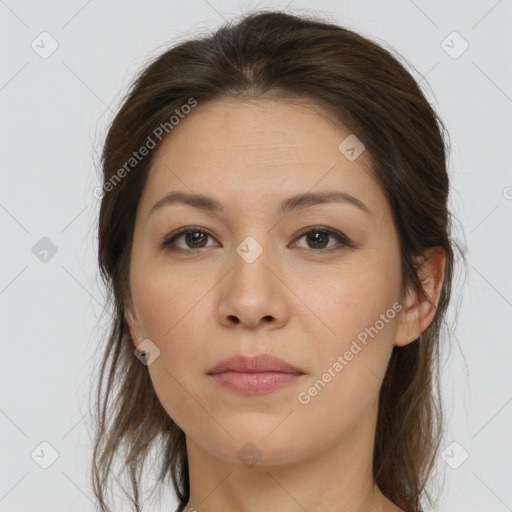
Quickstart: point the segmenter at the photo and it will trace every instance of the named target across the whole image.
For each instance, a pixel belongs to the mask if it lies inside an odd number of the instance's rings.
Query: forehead
[[[141,203],[141,209],[147,212],[166,193],[176,190],[188,193],[205,194],[216,197],[222,202],[243,204],[277,202],[291,195],[319,190],[342,191],[357,197],[375,211],[386,206],[383,194],[373,177],[369,155],[365,150],[353,161],[338,147],[352,134],[322,108],[304,101],[262,100],[241,100],[231,99],[199,103],[190,114],[177,125],[159,147],[153,161]]]
[[[221,100],[212,100],[201,103],[183,120],[173,129],[171,134],[163,142],[158,152],[162,154],[179,148],[184,150],[193,148],[201,153],[203,148],[207,151],[215,150],[216,154],[227,150],[230,155],[242,154],[260,161],[269,160],[269,164],[281,165],[281,160],[288,160],[298,151],[296,159],[307,154],[317,157],[326,147],[336,151],[341,141],[350,135],[350,131],[326,109],[310,101],[298,99],[241,99],[229,98]],[[361,166],[369,166],[368,155],[363,152],[359,158]],[[281,159],[274,163],[273,158]]]

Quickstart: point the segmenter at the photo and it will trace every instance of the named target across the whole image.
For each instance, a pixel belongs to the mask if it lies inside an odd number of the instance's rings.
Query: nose
[[[255,329],[262,325],[267,325],[272,329],[282,327],[288,320],[289,316],[288,289],[279,276],[278,264],[271,260],[264,250],[255,260],[246,259],[235,252],[232,262],[232,266],[226,277],[220,284],[221,294],[218,307],[219,320],[225,327],[240,324],[249,329]]]

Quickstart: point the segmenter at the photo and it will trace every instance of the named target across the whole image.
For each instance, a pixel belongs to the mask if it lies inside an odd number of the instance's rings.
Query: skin
[[[186,434],[191,488],[190,509],[201,512],[320,511],[401,511],[380,493],[372,479],[372,456],[377,414],[378,394],[393,347],[408,344],[431,324],[435,311],[418,293],[410,290],[400,303],[400,267],[398,239],[387,199],[368,169],[367,151],[351,162],[337,147],[350,132],[310,104],[287,101],[230,99],[199,104],[159,147],[138,207],[131,258],[130,280],[132,296],[124,311],[134,345],[151,339],[149,372],[156,392],[165,410]],[[305,374],[298,381],[264,395],[246,396],[220,387],[206,374],[213,365],[231,355],[270,353],[300,368]],[[396,302],[403,307],[306,406],[298,401],[299,392],[307,391],[350,346],[359,333],[373,325]],[[350,204],[332,203],[311,206],[283,215],[277,209],[281,201],[293,194],[325,190],[347,192],[365,203],[371,215]],[[170,191],[211,195],[223,204],[225,211],[213,213],[182,204],[170,204],[149,214],[151,207]],[[444,276],[444,252],[432,247],[430,259],[421,267],[426,291],[437,305]],[[356,247],[344,246],[335,236],[324,237],[318,246],[301,231],[314,225],[338,230],[352,241]],[[194,243],[182,236],[174,242],[181,252],[163,248],[160,243],[185,225],[208,233]],[[250,264],[235,251],[248,235],[254,238],[264,251]],[[250,441],[261,458],[251,467],[242,463],[237,454]],[[324,231],[312,228],[312,236]],[[335,245],[338,251],[324,252]]]

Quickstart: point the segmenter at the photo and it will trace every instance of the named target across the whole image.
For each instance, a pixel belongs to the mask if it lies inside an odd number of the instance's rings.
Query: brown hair
[[[135,357],[123,310],[130,299],[129,268],[136,211],[156,149],[127,170],[126,163],[137,149],[147,144],[148,136],[163,125],[171,135],[169,119],[187,104],[234,96],[251,97],[304,98],[325,109],[363,142],[371,158],[373,175],[388,197],[399,236],[403,294],[409,286],[424,292],[418,274],[417,260],[428,247],[441,246],[446,254],[445,277],[434,321],[412,344],[394,348],[380,394],[373,464],[374,479],[384,495],[407,512],[421,512],[423,499],[433,502],[427,488],[442,431],[442,410],[439,395],[439,338],[451,292],[455,243],[450,236],[451,216],[447,207],[449,183],[446,165],[446,130],[417,83],[391,51],[350,30],[318,19],[267,11],[252,13],[235,23],[227,24],[211,35],[181,43],[154,59],[135,79],[119,111],[109,127],[102,154],[104,192],[99,213],[99,265],[114,315],[101,364],[96,397],[95,440],[91,474],[94,492],[102,511],[111,511],[104,499],[114,458],[120,451],[132,486],[131,502],[135,511],[141,511],[140,488],[145,461],[151,449],[158,446],[158,486],[170,478],[180,504],[177,510],[182,511],[188,502],[190,493],[185,435],[164,410],[155,393],[146,366]]]

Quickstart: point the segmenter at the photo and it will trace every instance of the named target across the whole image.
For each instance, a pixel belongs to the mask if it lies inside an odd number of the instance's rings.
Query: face
[[[227,462],[240,463],[240,450],[250,441],[257,449],[263,465],[290,463],[355,440],[361,432],[370,432],[376,418],[378,394],[393,346],[406,342],[399,322],[401,280],[398,240],[389,204],[370,172],[365,150],[357,158],[341,143],[351,133],[308,104],[258,99],[251,101],[231,100],[199,104],[159,147],[138,207],[131,257],[130,282],[133,301],[126,307],[126,316],[135,346],[143,340],[150,355],[148,370],[161,404],[187,437],[209,454]],[[207,372],[226,357],[241,355],[269,354],[280,358],[303,372],[282,387],[253,395],[224,387]],[[171,192],[206,195],[220,204],[216,210],[175,201],[159,202]],[[336,193],[345,201],[288,201],[293,195]]]

